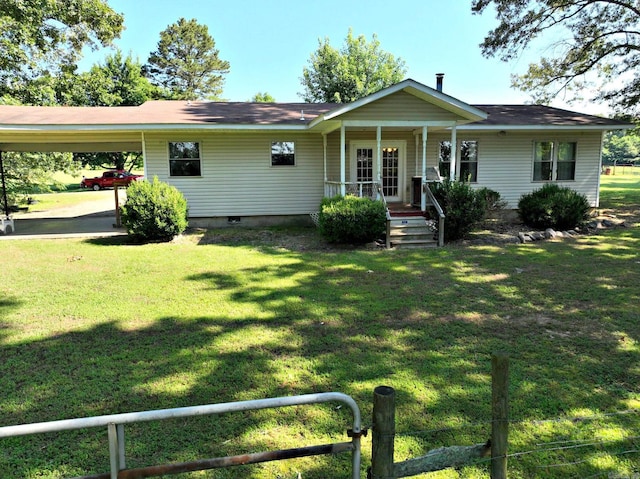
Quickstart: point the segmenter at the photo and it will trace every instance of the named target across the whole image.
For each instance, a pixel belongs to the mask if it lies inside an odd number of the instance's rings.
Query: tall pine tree
[[[230,63],[219,58],[219,52],[215,47],[215,42],[209,33],[206,25],[201,25],[194,19],[188,21],[181,17],[177,22],[169,26],[161,32],[156,51],[152,52],[144,69],[145,76],[154,84],[167,90],[173,99],[184,99],[188,100],[205,99],[219,99],[223,89],[224,80],[223,76],[230,71]]]

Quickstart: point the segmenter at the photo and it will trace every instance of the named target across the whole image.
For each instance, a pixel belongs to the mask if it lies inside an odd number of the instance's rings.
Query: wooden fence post
[[[372,438],[372,462],[369,479],[395,479],[393,474],[394,468],[395,413],[395,390],[387,386],[377,386],[374,391],[373,417]]]
[[[492,354],[492,421],[491,446],[491,479],[507,479],[507,459],[509,418],[508,409],[508,383],[509,361],[508,355],[501,353]]]

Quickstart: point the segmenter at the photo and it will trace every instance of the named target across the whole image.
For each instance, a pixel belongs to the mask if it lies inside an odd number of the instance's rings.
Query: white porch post
[[[377,152],[377,180],[379,184],[381,184],[382,176],[382,155],[381,130],[381,126],[377,126],[376,132]]]
[[[324,186],[323,184],[324,191],[324,195],[328,197],[327,190],[327,180],[328,182],[327,173],[327,136],[324,132],[322,135],[323,139],[323,166]]]
[[[415,148],[415,159],[414,174],[411,176],[418,176],[419,172],[420,172],[419,163],[420,159],[419,152],[419,134],[416,130],[412,133],[414,134]]]
[[[421,211],[426,211],[426,193],[424,189],[426,184],[426,176],[427,160],[426,156],[427,150],[427,126],[423,126],[422,131],[422,168],[421,191]]]
[[[345,127],[342,123],[340,130],[340,183],[340,194],[345,197],[346,194],[346,136]]]
[[[458,124],[454,123],[451,133],[451,148],[450,159],[451,159],[450,166],[450,180],[457,180],[456,174],[457,166],[457,132],[456,128]]]

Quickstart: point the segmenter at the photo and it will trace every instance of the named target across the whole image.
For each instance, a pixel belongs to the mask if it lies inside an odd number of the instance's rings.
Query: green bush
[[[135,241],[169,241],[184,231],[188,224],[188,209],[186,200],[180,191],[171,185],[159,181],[156,176],[152,182],[146,181],[133,182],[127,189],[127,201],[121,208],[121,219],[129,234]]]
[[[508,203],[502,199],[500,193],[494,190],[490,189],[486,187],[482,187],[482,188],[475,190],[476,194],[485,202],[485,214],[489,212],[504,209]]]
[[[353,244],[360,244],[376,240],[384,234],[386,227],[386,210],[382,202],[364,198],[359,198],[351,195],[343,196],[338,195],[332,198],[324,198],[321,204],[319,218],[319,224],[320,232],[327,241],[332,243]]]
[[[560,229],[568,229],[576,227],[588,219],[590,207],[588,200],[585,196],[567,187],[561,187],[550,182],[541,188],[521,197],[518,204],[518,213],[521,221],[531,227],[543,229],[549,228]]]
[[[437,183],[432,186],[431,189],[437,201],[443,209],[445,215],[444,232],[445,241],[450,241],[462,238],[474,228],[476,224],[483,220],[486,216],[488,210],[487,201],[488,190],[479,192],[474,191],[468,183],[446,179],[441,183]],[[496,192],[492,192],[498,195],[497,203],[500,195]]]

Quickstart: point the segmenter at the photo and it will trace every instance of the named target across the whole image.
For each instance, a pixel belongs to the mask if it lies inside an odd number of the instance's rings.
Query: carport
[[[0,184],[4,210],[0,216],[0,232],[15,232],[15,226],[7,199],[6,174],[3,153],[10,152],[27,152],[36,153],[59,152],[80,153],[142,151],[144,159],[144,133],[140,130],[135,107],[54,107],[2,105],[0,109]]]

